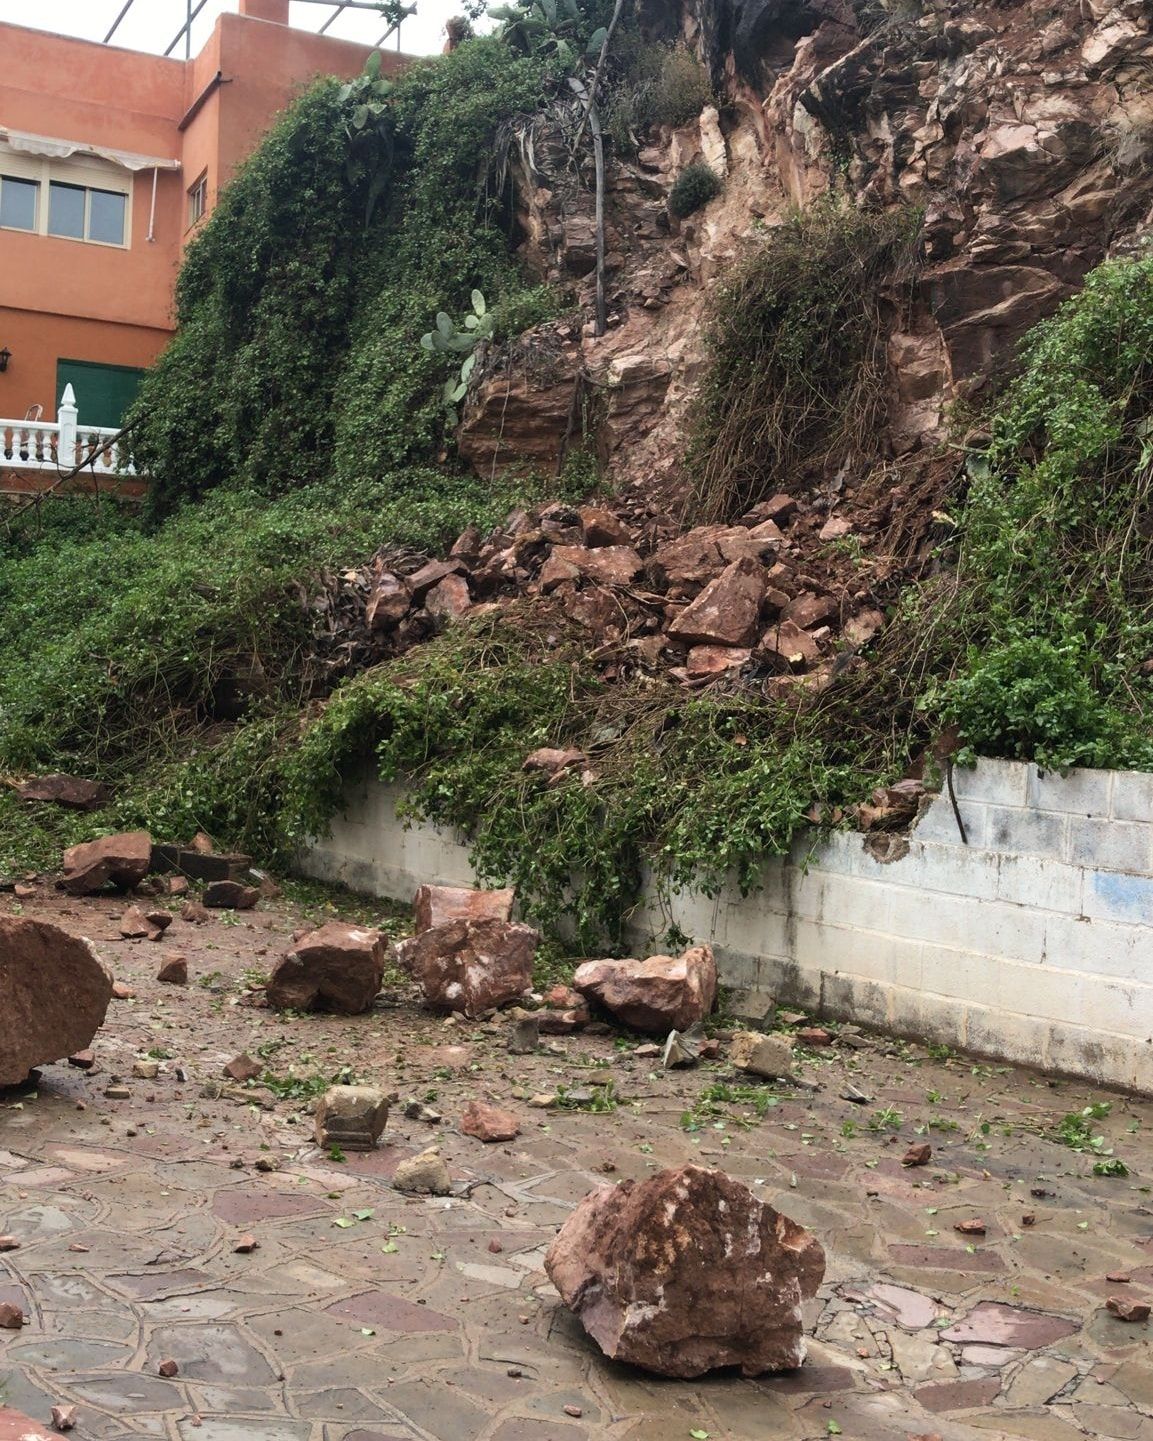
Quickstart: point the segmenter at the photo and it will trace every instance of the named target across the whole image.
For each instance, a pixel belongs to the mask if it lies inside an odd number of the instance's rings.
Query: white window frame
[[[14,151],[0,143],[0,175],[8,175],[15,179],[32,181],[38,184],[35,230],[16,227],[0,227],[5,233],[34,234],[55,240],[121,250],[131,249],[133,185],[120,168],[93,158],[83,161],[32,156]],[[124,238],[121,243],[79,237],[55,235],[48,230],[51,182],[119,194],[125,197],[125,217]],[[85,197],[85,226],[87,230],[89,201]]]
[[[201,222],[207,214],[208,208],[208,172],[206,168],[192,185],[187,189],[188,205],[188,221],[186,229],[191,230]],[[198,199],[200,208],[195,211]]]

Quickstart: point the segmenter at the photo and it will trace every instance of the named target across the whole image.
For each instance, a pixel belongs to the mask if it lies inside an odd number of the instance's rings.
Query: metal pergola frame
[[[381,5],[372,0],[299,0],[304,3],[331,5],[332,11],[317,33],[324,34],[341,14],[349,10],[381,13]],[[207,4],[207,0],[186,0],[186,20],[163,53],[168,57],[183,38],[185,45],[185,59],[191,58],[191,31],[193,23]],[[101,43],[109,44],[118,29],[133,8],[137,0],[126,0]],[[393,22],[377,42],[374,48],[380,48],[395,33],[399,32],[402,17]],[[415,14],[417,6],[415,0],[406,7],[405,16]]]

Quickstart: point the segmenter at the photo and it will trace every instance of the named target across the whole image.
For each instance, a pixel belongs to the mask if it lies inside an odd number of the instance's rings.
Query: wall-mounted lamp
[[[11,352],[6,346],[0,349],[0,373],[6,372],[11,356]]]

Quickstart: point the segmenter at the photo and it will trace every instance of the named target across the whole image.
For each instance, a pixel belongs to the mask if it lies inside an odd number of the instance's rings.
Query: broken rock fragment
[[[356,1015],[369,1009],[380,990],[388,944],[381,932],[352,926],[335,920],[304,936],[277,963],[265,988],[269,1005],[276,1009],[325,1010]]]
[[[372,1087],[339,1085],[330,1088],[321,1099],[315,1112],[315,1137],[320,1146],[338,1146],[341,1150],[370,1151],[376,1147],[387,1122],[390,1100],[382,1091]]]
[[[152,850],[152,839],[147,831],[137,831],[109,836],[71,847],[64,852],[61,888],[73,895],[95,894],[111,884],[126,891],[139,884],[149,872]]]
[[[413,903],[415,932],[419,934],[433,927],[455,920],[486,920],[509,921],[515,899],[515,891],[511,889],[483,890],[462,887],[423,885],[417,890]]]
[[[244,885],[236,880],[220,880],[208,883],[203,894],[203,905],[208,908],[245,910],[252,909],[260,898],[259,888]]]
[[[532,966],[540,936],[532,927],[519,923],[495,920],[457,920],[429,928],[416,938],[407,954],[428,1004],[472,1017],[521,998],[531,988]]]
[[[678,958],[660,955],[643,960],[628,959],[585,962],[578,968],[572,981],[576,990],[599,1002],[631,1028],[664,1037],[671,1030],[685,1031],[710,1013],[715,997],[718,976],[711,946],[692,947]]]
[[[462,1133],[487,1143],[510,1141],[520,1134],[520,1125],[515,1115],[490,1104],[473,1100],[461,1114],[460,1129]]]
[[[433,1147],[403,1161],[397,1166],[394,1176],[394,1184],[397,1190],[417,1194],[447,1195],[451,1190],[451,1177],[448,1167],[437,1148]]]
[[[551,1245],[544,1264],[551,1281],[606,1356],[667,1376],[690,1379],[718,1367],[738,1366],[746,1376],[799,1367],[806,1354],[801,1303],[814,1295],[826,1269],[823,1248],[809,1232],[755,1197],[747,1186],[719,1171],[690,1165],[665,1171],[645,1181],[600,1186],[580,1203]]]
[[[86,1050],[104,1020],[114,984],[89,942],[69,934],[48,922],[0,915],[0,1087],[23,1082],[33,1067]]]
[[[750,1031],[738,1031],[732,1038],[729,1058],[736,1069],[768,1079],[791,1078],[793,1067],[793,1041],[791,1037],[779,1034],[766,1034]]]
[[[182,956],[174,956],[167,960],[161,967],[156,976],[157,982],[179,985],[187,985],[189,977],[187,959]]]
[[[73,810],[88,811],[97,809],[107,801],[109,796],[108,788],[101,783],[60,773],[55,773],[31,779],[19,787],[18,796],[21,801],[54,804]]]
[[[757,637],[761,609],[767,587],[765,568],[755,559],[747,557],[733,562],[694,599],[669,627],[669,635],[693,645],[739,647],[747,646]]]

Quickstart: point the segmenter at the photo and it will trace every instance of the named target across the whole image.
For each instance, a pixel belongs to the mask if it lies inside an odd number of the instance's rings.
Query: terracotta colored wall
[[[170,331],[52,315],[0,306],[0,347],[7,346],[12,355],[7,372],[0,374],[0,416],[21,419],[32,404],[44,406],[44,419],[51,420],[56,416],[56,364],[58,359],[85,360],[108,364],[144,367],[151,363],[168,342]]]
[[[209,213],[221,189],[285,106],[320,73],[350,78],[361,71],[370,48],[287,27],[287,0],[244,0],[244,14],[222,14],[203,52],[188,63],[0,23],[0,126],[182,161],[181,172],[159,172],[153,241],[147,239],[152,197],[152,172],[140,172],[132,181],[131,246],[125,249],[0,229],[0,343],[14,354],[8,372],[0,376],[0,416],[20,418],[33,402],[55,415],[55,363],[59,357],[141,366],[152,363],[167,342],[173,329],[173,288],[183,248],[191,236],[187,189],[207,172]],[[385,73],[397,73],[409,60],[393,52],[385,55]],[[192,119],[188,111],[210,90]]]

